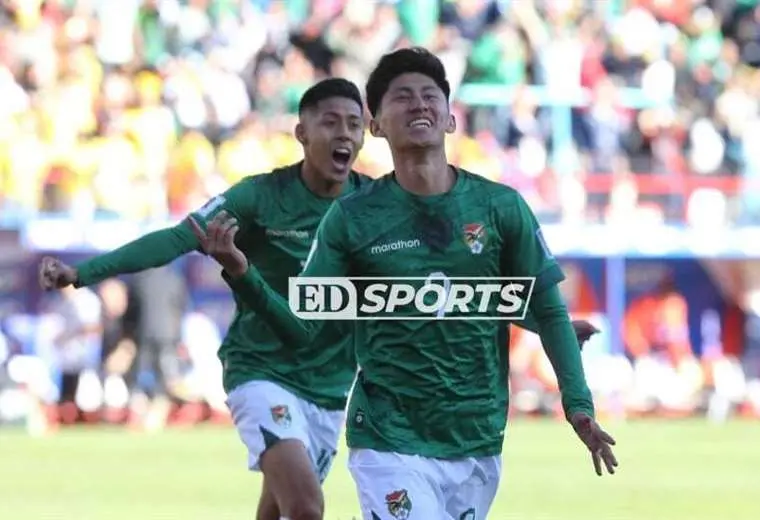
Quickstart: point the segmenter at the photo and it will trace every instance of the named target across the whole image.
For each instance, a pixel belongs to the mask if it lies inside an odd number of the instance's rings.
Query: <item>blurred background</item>
[[[143,338],[162,333],[177,345],[169,426],[228,423],[216,351],[233,312],[232,302],[214,264],[193,254],[162,270],[108,281],[94,288],[49,295],[38,290],[36,267],[41,255],[54,254],[71,263],[119,246],[147,232],[173,224],[239,179],[299,160],[302,151],[292,135],[299,96],[314,82],[329,75],[344,76],[361,85],[381,55],[399,46],[423,45],[443,59],[451,81],[459,132],[448,141],[451,162],[520,190],[542,221],[547,242],[568,273],[562,288],[573,317],[592,321],[603,331],[589,342],[582,355],[601,418],[616,425],[628,463],[619,488],[608,487],[604,500],[578,491],[607,485],[584,483],[586,458],[570,436],[528,426],[530,417],[559,417],[557,385],[537,336],[514,329],[511,350],[515,447],[507,456],[520,476],[508,501],[495,505],[498,518],[534,518],[538,502],[551,519],[601,518],[753,518],[750,484],[741,484],[738,469],[760,459],[746,442],[756,443],[760,411],[760,5],[751,0],[1,0],[0,11],[0,462],[0,489],[11,490],[0,501],[15,518],[194,518],[239,518],[253,511],[242,448],[231,431],[138,444],[126,435],[65,438],[66,424],[97,424],[96,432],[129,429],[136,404],[152,396],[153,369],[134,362]],[[392,169],[387,144],[369,136],[356,168],[376,177]],[[335,469],[331,518],[351,518],[352,485],[343,467]],[[552,457],[554,502],[536,495],[548,478],[529,472],[540,457]],[[695,480],[703,461],[714,459],[732,484]],[[61,426],[48,449],[27,440]],[[176,329],[164,330],[150,316],[180,315]],[[750,499],[731,510],[727,497],[743,490]],[[52,476],[62,467],[87,485]],[[195,483],[193,462],[204,463],[204,478]],[[679,484],[691,502],[667,491]],[[636,473],[636,463],[660,469]],[[170,285],[174,297],[156,300]],[[717,493],[726,500],[696,502]],[[209,484],[240,480],[240,487]],[[722,423],[719,435],[705,424]],[[102,510],[86,509],[102,498]],[[129,490],[148,500],[129,500]]]
[[[150,396],[152,369],[132,362],[151,324],[143,307],[165,289],[169,276],[112,280],[93,288],[46,296],[37,288],[36,265],[41,255],[52,253],[71,263],[114,248],[149,231],[171,225],[241,178],[299,160],[302,150],[292,135],[299,97],[313,82],[330,75],[345,76],[361,85],[381,55],[399,46],[423,45],[443,59],[454,88],[452,103],[460,126],[448,143],[452,162],[520,190],[544,224],[546,239],[569,275],[562,287],[574,319],[591,319],[602,331],[584,350],[584,361],[601,413],[620,418],[706,416],[714,421],[760,416],[760,11],[757,0],[611,0],[607,1],[473,0],[2,0],[0,18],[0,424],[25,424],[33,431],[30,395],[42,400],[53,423],[129,423],[129,404],[137,394]],[[227,422],[216,350],[232,314],[232,302],[214,264],[196,254],[168,266],[184,290],[157,313],[180,312],[183,325],[174,332],[182,373],[177,375],[171,423]],[[558,415],[557,385],[536,335],[515,330],[512,345],[514,414]],[[387,143],[369,137],[356,168],[377,177],[392,169]],[[128,388],[126,374],[138,370],[137,383]]]

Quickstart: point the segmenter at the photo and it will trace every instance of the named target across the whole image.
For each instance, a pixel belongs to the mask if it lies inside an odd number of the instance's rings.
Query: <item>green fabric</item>
[[[456,185],[448,194],[421,198],[404,191],[390,174],[331,206],[323,220],[301,276],[310,277],[370,276],[381,277],[490,277],[507,276],[536,278],[530,308],[548,355],[558,373],[566,415],[582,410],[593,416],[593,405],[583,374],[577,339],[556,285],[565,277],[544,243],[537,220],[522,197],[512,189],[460,170]],[[234,291],[289,343],[309,343],[329,324],[342,324],[348,334],[353,332],[358,365],[361,369],[348,407],[347,436],[348,446],[439,458],[487,457],[501,453],[508,406],[508,322],[493,320],[366,320],[346,322],[302,320],[292,314],[287,299],[270,288],[258,270],[251,266],[242,278],[234,279],[222,274]],[[425,235],[450,226],[455,235],[447,242],[430,242]],[[415,217],[420,211],[439,224],[427,229]]]

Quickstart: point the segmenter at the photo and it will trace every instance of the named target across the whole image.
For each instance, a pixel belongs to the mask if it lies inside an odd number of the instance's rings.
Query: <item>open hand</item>
[[[38,278],[41,288],[47,291],[64,288],[76,282],[78,277],[76,269],[68,265],[57,258],[47,256],[42,258],[38,268]]]
[[[585,343],[589,339],[595,334],[600,332],[596,327],[587,321],[583,320],[576,320],[571,322],[576,335],[580,348],[582,349]]]
[[[216,260],[231,277],[241,277],[248,269],[248,262],[246,257],[240,249],[236,246],[234,241],[239,228],[237,220],[224,211],[220,211],[208,224],[205,231],[192,216],[188,217],[190,225],[204,252]]]
[[[597,475],[602,476],[602,462],[609,474],[614,474],[617,466],[618,462],[610,447],[617,443],[610,435],[603,431],[596,421],[584,413],[578,412],[571,417],[570,421],[576,433],[581,440],[591,452],[593,465]]]

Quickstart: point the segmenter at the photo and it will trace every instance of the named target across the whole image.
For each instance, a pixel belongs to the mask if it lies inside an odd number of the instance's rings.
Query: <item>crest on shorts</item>
[[[464,239],[465,242],[473,254],[480,254],[483,250],[485,246],[487,237],[485,225],[478,223],[471,224],[466,224],[463,229]]]
[[[412,503],[409,497],[406,489],[400,489],[387,494],[385,498],[387,507],[390,514],[395,518],[399,520],[404,520],[408,519],[412,508]]]
[[[278,425],[286,428],[290,426],[291,422],[291,417],[288,406],[284,405],[277,405],[270,408],[271,413],[273,421]]]

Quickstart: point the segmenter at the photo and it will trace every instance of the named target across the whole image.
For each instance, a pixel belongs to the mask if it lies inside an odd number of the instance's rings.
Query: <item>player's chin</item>
[[[351,169],[351,161],[347,162],[343,162],[333,161],[329,168],[326,171],[327,175],[325,176],[330,180],[337,182],[341,182],[345,181],[348,177],[350,173]]]
[[[414,149],[422,149],[433,148],[442,145],[445,139],[443,135],[439,135],[439,132],[436,132],[431,129],[412,129],[406,137],[404,141],[405,148]]]

